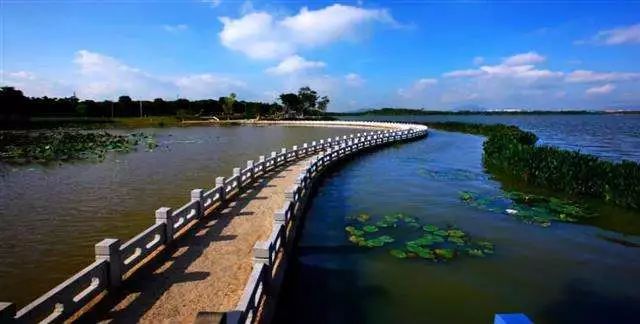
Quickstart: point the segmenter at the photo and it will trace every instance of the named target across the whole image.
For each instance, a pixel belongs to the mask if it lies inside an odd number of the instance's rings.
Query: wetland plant
[[[494,247],[492,243],[484,241],[474,241],[462,230],[453,226],[439,227],[433,224],[427,224],[421,225],[416,218],[400,213],[385,215],[374,222],[370,216],[362,217],[363,214],[348,218],[351,223],[345,230],[351,243],[364,248],[371,248],[387,246],[392,247],[389,251],[390,255],[399,259],[414,258],[426,259],[435,262],[445,262],[461,255],[467,255],[475,257],[484,257],[494,252]]]
[[[54,130],[50,131],[28,132],[0,132],[0,160],[14,164],[43,163],[59,161],[86,160],[102,161],[106,156],[107,152],[128,152],[136,148],[137,144],[144,143],[147,150],[152,150],[158,146],[152,136],[141,133],[137,133],[126,135],[118,135],[105,132],[85,132],[65,130]]]
[[[467,191],[462,191],[459,196],[462,201],[479,209],[500,213],[505,213],[517,218],[525,222],[546,227],[550,226],[552,221],[571,222],[575,222],[585,218],[594,217],[595,215],[591,213],[582,205],[571,201],[519,192],[507,192],[503,195],[489,196]]]

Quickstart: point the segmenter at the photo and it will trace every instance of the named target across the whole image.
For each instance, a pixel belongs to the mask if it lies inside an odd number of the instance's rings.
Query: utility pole
[[[111,117],[113,120],[114,116],[114,103],[112,100],[111,105]]]
[[[140,99],[139,101],[139,111],[140,117],[143,117],[142,103]]]

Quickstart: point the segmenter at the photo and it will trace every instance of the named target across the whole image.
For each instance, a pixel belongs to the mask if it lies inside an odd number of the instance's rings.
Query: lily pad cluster
[[[126,135],[118,135],[105,132],[86,132],[66,130],[52,130],[36,132],[16,132],[12,131],[0,133],[0,160],[14,164],[43,163],[55,161],[86,160],[103,160],[108,152],[112,151],[121,152],[128,152],[136,148],[138,144],[143,143],[148,150],[154,149],[157,145],[153,137],[142,133],[137,133]]]
[[[492,243],[484,241],[473,241],[468,234],[453,226],[439,227],[433,224],[421,225],[415,217],[397,213],[398,214],[386,215],[374,222],[368,214],[361,214],[348,219],[354,223],[345,228],[350,242],[358,246],[370,248],[388,246],[393,247],[388,251],[394,257],[403,259],[408,258],[420,258],[438,262],[448,261],[460,255],[467,255],[481,258],[494,252],[494,247]],[[393,236],[408,238],[400,242]]]
[[[518,192],[508,192],[502,195],[492,196],[484,196],[480,194],[468,191],[464,191],[460,193],[460,199],[470,205],[485,210],[509,214],[527,223],[539,225],[545,227],[550,226],[552,221],[571,222],[575,222],[584,218],[595,216],[583,206],[577,203],[552,197],[548,197]]]

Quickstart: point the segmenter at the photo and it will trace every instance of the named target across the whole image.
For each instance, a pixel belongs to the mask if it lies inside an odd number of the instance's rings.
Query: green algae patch
[[[565,222],[576,222],[582,219],[596,216],[584,206],[578,203],[553,197],[548,197],[518,192],[507,192],[503,195],[491,196],[485,196],[477,193],[464,191],[459,194],[460,199],[469,205],[479,209],[499,213],[505,213],[514,217],[526,223],[538,225],[544,227],[550,226],[554,221]]]
[[[18,132],[14,131],[0,132],[0,160],[13,164],[45,163],[84,160],[102,161],[108,152],[129,152],[136,149],[139,144],[144,144],[147,150],[152,150],[158,146],[153,137],[142,133],[137,133],[126,135],[118,135],[105,132],[86,132],[67,130],[48,130],[50,131],[27,132]]]
[[[424,259],[434,262],[447,262],[460,256],[483,257],[493,254],[494,248],[492,243],[485,241],[474,241],[464,230],[452,226],[440,227],[434,224],[420,224],[417,218],[400,213],[378,217],[369,217],[364,223],[357,216],[346,218],[352,223],[344,228],[349,241],[357,246],[369,249],[390,246],[389,255],[399,259]]]

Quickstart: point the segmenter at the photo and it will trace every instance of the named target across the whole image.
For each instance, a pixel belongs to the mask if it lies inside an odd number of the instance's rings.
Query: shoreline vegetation
[[[536,146],[537,136],[530,132],[524,131],[515,126],[496,124],[491,125],[456,122],[430,122],[424,124],[435,129],[485,136],[487,138],[483,145],[483,163],[488,172],[498,177],[506,176],[511,180],[536,188],[564,194],[576,198],[594,199],[625,208],[640,209],[640,164],[631,161],[613,162],[604,160],[592,155],[546,146]]]

